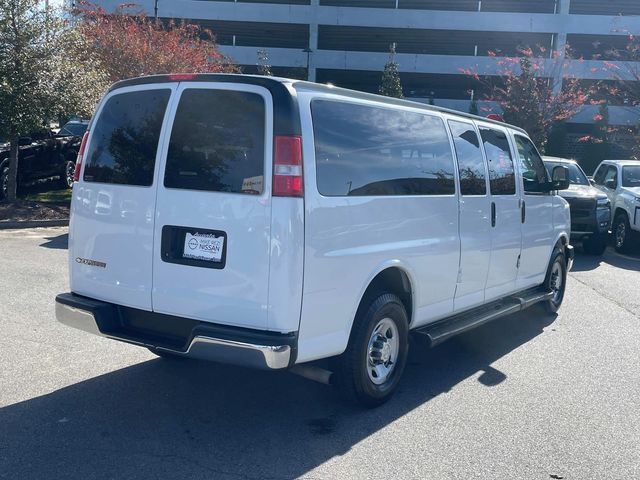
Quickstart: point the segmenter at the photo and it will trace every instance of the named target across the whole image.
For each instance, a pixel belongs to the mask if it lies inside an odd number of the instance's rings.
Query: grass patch
[[[27,201],[41,202],[44,203],[70,204],[72,196],[72,189],[62,189],[60,190],[54,190],[41,192],[29,193],[22,198]]]

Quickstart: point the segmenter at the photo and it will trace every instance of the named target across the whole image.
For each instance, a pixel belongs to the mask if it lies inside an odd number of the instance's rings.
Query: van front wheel
[[[385,293],[374,298],[366,308],[361,308],[355,321],[348,347],[344,353],[336,359],[335,383],[347,400],[369,407],[375,407],[387,401],[394,394],[405,366],[408,350],[408,321],[406,312],[401,300],[394,294]]]
[[[553,252],[544,283],[545,286],[552,294],[551,298],[543,302],[543,306],[548,313],[552,314],[558,312],[563,300],[566,286],[567,272],[567,263],[562,249],[556,247]]]

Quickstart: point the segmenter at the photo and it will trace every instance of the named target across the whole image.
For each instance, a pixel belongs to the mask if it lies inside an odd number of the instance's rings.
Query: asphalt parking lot
[[[578,254],[563,307],[557,316],[548,316],[534,309],[489,324],[428,351],[413,344],[409,364],[397,396],[389,404],[374,410],[360,410],[342,405],[332,388],[283,372],[262,372],[192,361],[167,361],[139,348],[95,337],[55,323],[53,299],[57,292],[67,291],[66,228],[0,231],[0,478],[15,479],[290,479],[500,479],[640,479],[640,257],[622,257],[609,250],[601,260]]]

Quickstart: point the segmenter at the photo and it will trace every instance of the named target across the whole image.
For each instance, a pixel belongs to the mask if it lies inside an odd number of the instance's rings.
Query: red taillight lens
[[[302,148],[300,136],[275,136],[274,141],[273,184],[273,196],[299,197],[303,196]]]
[[[79,181],[82,162],[86,146],[87,140],[89,135],[89,131],[86,131],[83,136],[78,153],[75,166],[74,175],[74,182]]]

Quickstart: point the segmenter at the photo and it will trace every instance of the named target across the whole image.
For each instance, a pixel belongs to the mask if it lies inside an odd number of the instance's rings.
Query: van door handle
[[[491,205],[491,226],[494,227],[495,227],[496,223],[496,207],[495,202],[492,202]]]
[[[525,223],[526,215],[526,209],[525,202],[523,199],[521,207],[521,223]]]

